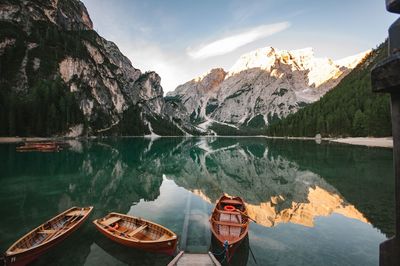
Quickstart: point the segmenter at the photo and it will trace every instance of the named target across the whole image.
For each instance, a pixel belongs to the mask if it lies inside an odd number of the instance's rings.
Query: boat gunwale
[[[39,248],[47,244],[52,242],[57,239],[74,229],[79,222],[85,220],[85,218],[89,216],[94,207],[93,206],[89,206],[83,207],[74,206],[69,209],[68,209],[47,221],[41,224],[30,231],[21,237],[17,240],[5,251],[5,255],[6,257],[11,256],[22,255],[26,253]],[[85,209],[89,209],[88,210],[81,220],[74,224],[74,225],[58,235],[54,238],[50,239],[39,244],[40,245],[33,246],[29,248],[14,252],[14,251],[11,250],[18,247],[15,246],[23,240],[23,239],[36,232],[36,231],[40,231],[40,228],[48,223],[49,223],[65,215],[75,209],[83,209],[81,208]]]
[[[151,244],[156,243],[162,243],[177,240],[178,238],[176,233],[162,225],[156,223],[139,217],[129,215],[113,212],[111,212],[105,216],[94,220],[93,222],[97,228],[109,235],[120,239],[129,241],[137,243]],[[142,221],[146,223],[149,223],[166,231],[172,235],[168,238],[163,240],[142,240],[131,238],[126,237],[121,234],[117,235],[118,234],[113,233],[105,228],[106,226],[100,223],[99,219],[100,220],[113,215],[116,216],[122,216],[128,218],[132,218],[136,220]]]

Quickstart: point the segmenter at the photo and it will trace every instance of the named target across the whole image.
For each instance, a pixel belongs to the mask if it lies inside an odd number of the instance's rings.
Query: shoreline
[[[265,136],[257,135],[255,136],[160,136],[157,138],[170,137],[206,137],[229,138],[252,138],[256,137],[258,138],[277,139],[300,140],[306,140],[325,141],[344,144],[353,145],[372,147],[393,148],[393,141],[392,137],[375,138],[373,137],[359,137],[337,138],[324,138],[302,137],[283,137]],[[93,136],[89,137],[76,137],[72,138],[58,137],[0,137],[0,144],[15,143],[27,142],[32,141],[58,141],[79,140],[83,140],[103,138],[109,138],[107,137],[100,137]],[[122,138],[139,138],[141,137],[146,138],[146,136],[119,136]]]
[[[370,137],[352,137],[348,138],[345,138],[331,139],[330,142],[340,143],[344,144],[353,145],[363,146],[372,147],[393,148],[393,138],[391,137],[376,138]]]

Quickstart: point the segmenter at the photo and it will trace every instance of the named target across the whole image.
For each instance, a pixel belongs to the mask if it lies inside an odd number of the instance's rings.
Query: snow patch
[[[160,138],[161,136],[155,133],[154,132],[152,128],[151,123],[149,121],[145,121],[147,125],[150,132],[150,134],[144,136],[147,138],[155,139],[156,138]]]
[[[81,142],[76,140],[71,140],[67,141],[67,142],[69,146],[69,150],[79,153],[83,153],[83,147]]]
[[[66,137],[77,137],[82,135],[83,131],[83,125],[81,124],[79,124],[69,128],[69,132],[66,135]]]

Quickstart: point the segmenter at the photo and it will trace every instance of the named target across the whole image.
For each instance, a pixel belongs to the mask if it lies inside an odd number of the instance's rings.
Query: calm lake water
[[[378,265],[379,243],[394,234],[394,184],[391,149],[370,148],[310,141],[270,140],[262,138],[162,138],[154,140],[142,138],[125,138],[84,141],[71,141],[71,148],[57,153],[16,153],[14,144],[0,144],[0,250],[4,251],[18,238],[43,222],[72,206],[94,205],[95,209],[87,222],[69,238],[32,264],[39,265],[166,265],[171,258],[122,247],[108,240],[96,230],[91,221],[112,211],[130,214],[152,220],[173,230],[180,236],[183,231],[185,216],[188,221],[188,238],[180,243],[189,252],[204,252],[209,250],[211,242],[208,220],[213,205],[222,193],[243,197],[248,204],[249,212],[259,222],[250,224],[249,237],[235,256],[231,265],[256,265],[250,251],[254,253],[258,265]]]

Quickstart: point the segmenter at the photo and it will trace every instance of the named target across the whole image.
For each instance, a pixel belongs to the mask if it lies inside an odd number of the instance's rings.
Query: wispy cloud
[[[211,42],[207,44],[204,44],[197,48],[193,49],[189,47],[187,50],[187,54],[191,57],[195,59],[202,59],[225,54],[229,53],[245,45],[255,41],[259,39],[267,37],[284,30],[290,27],[290,23],[286,21],[283,22],[258,26],[234,35],[222,38]]]

